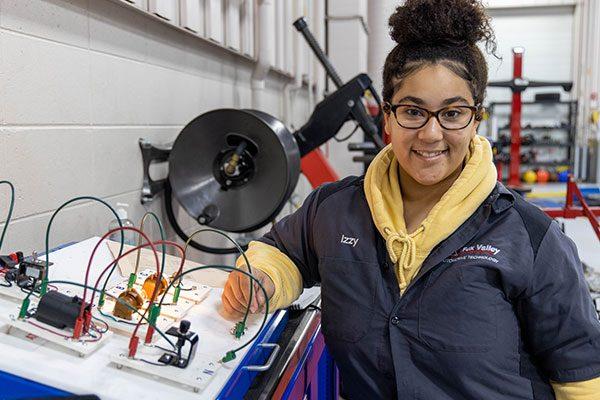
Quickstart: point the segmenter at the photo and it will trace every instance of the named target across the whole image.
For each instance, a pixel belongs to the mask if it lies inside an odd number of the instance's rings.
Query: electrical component
[[[232,335],[234,335],[236,339],[240,339],[245,333],[247,329],[245,323],[242,321],[238,321],[232,329],[231,331]]]
[[[18,268],[11,268],[4,273],[4,277],[5,281],[9,283],[18,281],[17,280],[18,274]]]
[[[127,320],[132,320],[133,309],[139,310],[145,302],[139,292],[134,288],[130,288],[122,292],[118,297],[120,301],[115,302],[115,305],[113,311],[113,315],[119,318]],[[130,307],[126,306],[129,305]]]
[[[8,255],[0,255],[0,268],[13,268],[23,260],[23,253],[21,252],[16,252]]]
[[[82,299],[76,296],[72,297],[55,291],[50,291],[42,296],[38,304],[35,319],[41,322],[55,327],[60,329],[71,328],[75,328],[82,303]],[[90,306],[85,304],[86,314],[89,314]]]
[[[226,363],[235,359],[236,357],[236,355],[234,351],[228,351],[224,357],[221,360],[222,363]]]
[[[178,354],[168,353],[163,354],[158,361],[163,364],[168,365],[175,366],[179,368],[186,368],[191,360],[194,358],[198,341],[198,336],[196,333],[189,331],[191,325],[189,321],[185,320],[181,320],[179,328],[171,327],[165,334],[177,337],[177,341],[176,345]],[[187,356],[185,358],[182,354],[186,342],[189,343],[189,348]]]
[[[158,275],[155,273],[146,278],[144,282],[142,288],[143,293],[148,300],[153,295],[156,285],[158,281]],[[157,292],[156,296],[162,295],[168,285],[167,280],[163,277],[162,277],[159,284],[159,288]]]
[[[19,278],[25,279],[25,277],[32,278],[39,281],[46,279],[47,275],[47,269],[46,262],[35,259],[29,261],[25,260],[21,261],[19,265]],[[52,263],[48,264],[52,266]]]

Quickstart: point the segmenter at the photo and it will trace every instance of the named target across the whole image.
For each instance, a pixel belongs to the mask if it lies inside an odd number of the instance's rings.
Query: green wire
[[[61,205],[52,215],[48,224],[46,231],[45,241],[46,273],[46,278],[45,287],[48,283],[47,280],[49,276],[49,239],[51,226],[53,221],[56,216],[63,208],[72,203],[76,201],[83,200],[91,200],[99,202],[103,204],[111,210],[119,224],[121,228],[123,227],[122,223],[118,215],[114,209],[108,203],[101,199],[93,196],[79,196],[71,199]],[[118,256],[122,255],[124,244],[124,233],[125,232],[121,231],[121,240],[119,252]]]
[[[161,239],[164,242],[164,230],[162,225],[158,217],[155,213],[149,211],[145,213],[141,220],[140,229],[143,227],[144,221],[146,217],[151,216],[155,219],[158,225],[160,233]],[[166,261],[166,245],[162,242],[162,260],[158,282],[160,282],[164,274],[165,265]],[[105,293],[106,287],[112,275],[118,264],[119,263],[115,263],[112,267],[104,283],[102,288],[101,293]],[[138,249],[137,254],[137,261],[139,264],[139,257],[142,249]],[[138,234],[139,238],[138,245],[140,247],[141,243],[142,236]]]
[[[115,322],[130,325],[137,325],[137,323],[124,320],[115,318],[115,317],[109,314],[104,313],[101,309],[98,309],[99,313],[103,316],[110,319]]]
[[[127,307],[137,314],[158,332],[175,350],[177,348],[172,341],[159,329],[153,324],[141,313],[136,309],[122,300],[108,293],[105,294],[112,298],[116,301]],[[54,280],[47,283],[50,284],[64,284],[76,286],[83,288],[86,288],[95,292],[99,291],[98,289],[93,287],[82,284],[76,282],[60,280]],[[30,291],[26,297],[25,297],[24,301],[29,299],[33,291]],[[98,309],[102,315],[106,315],[102,311]]]
[[[143,230],[144,222],[146,218],[150,216],[153,217],[157,224],[160,232],[161,241],[165,241],[163,226],[158,217],[154,212],[149,211],[144,214],[141,220],[140,226],[140,230],[144,231]],[[163,277],[164,273],[165,266],[166,248],[166,244],[162,242],[162,259],[159,280]],[[139,265],[139,260],[142,249],[141,248],[137,250],[136,268],[135,273]],[[141,240],[143,236],[139,235],[138,246],[142,245]],[[112,273],[113,268],[108,276],[109,279]]]
[[[224,232],[213,228],[204,228],[196,231],[191,234],[185,244],[184,250],[184,254],[186,254],[189,243],[191,242],[195,235],[204,232],[213,232],[225,237],[228,240],[236,247],[241,254],[245,261],[247,267],[250,274],[252,273],[252,269],[248,258],[247,257],[245,252],[236,240]],[[252,282],[250,282],[249,299],[247,308],[242,321],[242,324],[245,325],[249,316],[253,293],[253,287]]]
[[[0,180],[0,185],[5,184],[9,186],[11,190],[11,197],[10,204],[7,216],[4,227],[2,233],[0,237],[0,250],[1,250],[4,239],[8,226],[10,222],[14,206],[15,198],[15,190],[14,185],[10,182],[6,180],[2,180],[1,182]]]
[[[266,323],[269,311],[269,299],[265,288],[256,277],[245,271],[237,268],[223,265],[206,265],[192,268],[182,273],[173,279],[163,294],[159,303],[159,308],[162,304],[168,291],[176,280],[181,278],[187,274],[195,271],[207,269],[214,269],[223,270],[231,272],[236,271],[245,275],[256,282],[262,291],[265,297],[265,309],[263,321],[254,336],[241,346],[227,353],[235,353],[249,345],[261,332]]]

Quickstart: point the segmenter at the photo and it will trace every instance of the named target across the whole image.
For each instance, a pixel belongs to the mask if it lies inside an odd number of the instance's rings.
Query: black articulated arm
[[[366,112],[361,97],[371,84],[371,79],[365,74],[360,74],[351,80],[319,103],[311,115],[307,123],[294,133],[299,147],[301,156],[303,156],[321,145],[336,135],[344,123],[350,119],[356,120],[363,130],[373,137],[381,141],[377,128],[372,119]]]
[[[327,104],[335,109],[347,93],[339,94],[342,90],[355,81],[359,80],[358,84],[362,87],[361,92],[344,100],[351,109],[349,115],[344,114],[345,118],[355,120],[364,132],[375,144],[378,149],[382,149],[385,145],[378,125],[381,121],[380,116],[374,120],[368,113],[361,99],[365,91],[369,90],[372,94],[378,105],[380,105],[381,101],[376,91],[373,87],[371,79],[365,74],[361,74],[356,77],[344,85],[339,75],[327,57],[310,31],[304,18],[302,17],[295,21],[293,25],[303,36],[324,68],[327,74],[332,80],[338,90],[328,97],[336,97],[335,104]],[[305,135],[305,141],[308,145],[306,149],[300,144],[302,156],[314,149],[336,135],[346,119],[334,130],[328,130],[319,132],[311,131],[310,135],[316,135],[313,139]],[[325,114],[314,115],[319,111],[320,103],[307,124],[296,133],[301,133],[314,119],[319,123],[327,121],[319,121],[320,117],[337,119],[341,115]],[[339,109],[338,113],[346,112],[346,106],[343,110]],[[313,145],[313,143],[318,143],[311,148],[307,148]],[[322,103],[329,99],[327,97]],[[330,124],[325,124],[328,128]],[[321,140],[324,136],[325,140]]]
[[[501,87],[510,88],[514,92],[521,92],[528,88],[539,87],[562,87],[566,91],[571,91],[573,84],[572,82],[559,82],[537,81],[530,81],[526,79],[522,78],[517,78],[509,81],[503,81],[489,82],[488,85],[490,87]]]

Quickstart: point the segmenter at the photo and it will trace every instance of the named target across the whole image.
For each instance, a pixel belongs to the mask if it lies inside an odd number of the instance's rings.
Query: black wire
[[[165,187],[164,191],[165,195],[165,207],[168,219],[177,235],[185,242],[189,241],[189,236],[185,233],[179,224],[174,214],[172,199],[172,190],[168,178],[165,183]],[[237,254],[239,250],[235,247],[227,248],[215,248],[203,245],[193,240],[189,242],[192,247],[198,250],[209,253],[222,255],[229,254]],[[244,250],[248,247],[245,245]]]
[[[350,134],[345,137],[341,139],[336,136],[333,137],[334,140],[339,143],[344,142],[348,140],[355,134],[358,129],[360,125],[357,122],[355,126],[355,127]]]
[[[167,349],[163,347],[156,345],[152,346],[154,347],[164,351],[168,353],[172,353],[174,355],[178,354],[175,351]]]
[[[104,313],[102,310],[98,309],[99,313],[105,317],[110,318],[114,321],[118,323],[122,323],[127,325],[131,325],[133,326],[137,325],[137,322],[131,322],[114,316]],[[141,326],[143,326],[147,325],[147,323],[142,321]]]
[[[166,366],[169,364],[158,363],[143,359],[137,359],[135,360],[141,361],[148,364],[158,366]]]
[[[105,325],[105,329],[101,332],[99,333],[105,333],[109,330],[109,326],[107,322],[100,318],[93,315],[92,314],[92,318],[101,322]]]
[[[23,284],[18,281],[17,280],[17,285],[23,289],[30,290],[35,290],[35,287],[36,279],[31,277],[27,277],[27,282]]]
[[[98,331],[94,329],[89,329],[91,330],[89,332],[88,330],[87,336],[89,336],[94,339],[98,339],[99,337],[100,336],[96,336],[90,333],[93,331],[93,330],[97,332],[97,333],[101,335],[102,334]],[[93,328],[94,325],[92,323],[92,328]]]
[[[38,293],[37,295],[38,292],[34,291],[34,288],[29,288],[27,289],[23,287],[20,287],[20,289],[23,293],[30,294],[30,293],[34,295],[32,296],[39,297],[40,297]]]

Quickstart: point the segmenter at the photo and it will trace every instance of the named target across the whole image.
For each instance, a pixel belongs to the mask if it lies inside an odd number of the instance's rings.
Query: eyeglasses
[[[418,129],[424,127],[428,122],[430,118],[435,117],[438,121],[441,127],[448,130],[458,130],[466,128],[474,118],[480,120],[479,114],[480,110],[480,106],[449,106],[436,111],[431,111],[421,107],[409,104],[397,104],[393,105],[388,102],[383,102],[383,111],[386,113],[393,113],[398,124],[402,127],[408,129]]]

